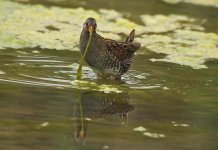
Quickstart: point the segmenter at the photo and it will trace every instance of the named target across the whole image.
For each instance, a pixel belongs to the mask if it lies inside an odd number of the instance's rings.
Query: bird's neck
[[[80,49],[83,54],[84,52],[84,51],[86,47],[90,34],[90,32],[88,31],[83,30],[80,37]],[[92,35],[91,44],[94,40],[95,41],[96,38],[95,38],[97,34],[96,31],[93,31]],[[90,48],[91,49],[92,49],[91,46],[92,47],[90,43]]]

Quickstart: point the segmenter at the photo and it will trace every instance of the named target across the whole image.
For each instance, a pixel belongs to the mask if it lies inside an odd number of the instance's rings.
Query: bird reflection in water
[[[127,92],[121,93],[108,93],[92,91],[82,91],[79,100],[74,106],[74,126],[75,128],[74,135],[77,142],[82,142],[86,139],[87,133],[88,123],[93,120],[103,119],[109,117],[118,115],[122,119],[124,123],[128,123],[128,113],[134,110],[134,108],[130,103],[130,97],[128,93]]]

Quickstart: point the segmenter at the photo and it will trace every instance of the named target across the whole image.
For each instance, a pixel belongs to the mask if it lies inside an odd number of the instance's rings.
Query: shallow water
[[[156,53],[143,48],[140,51],[144,53],[136,55],[134,62],[130,71],[122,78],[122,82],[97,81],[93,72],[86,66],[83,72],[86,83],[79,83],[75,82],[75,77],[76,67],[80,59],[80,53],[77,51],[46,49],[37,47],[31,48],[26,48],[14,49],[8,48],[0,50],[0,96],[0,149],[6,150],[10,149],[23,150],[38,149],[42,150],[75,149],[85,149],[94,150],[103,149],[122,150],[127,149],[138,150],[151,149],[157,150],[161,149],[190,150],[196,149],[201,150],[216,150],[218,146],[217,142],[218,122],[218,61],[215,59],[208,61],[204,64],[209,68],[197,69],[176,63],[164,62],[153,62],[149,60],[152,58],[160,59],[166,55]],[[103,5],[103,1],[95,0],[91,2],[87,1],[45,1],[42,3],[36,0],[26,1],[20,2],[24,5],[31,3],[32,5],[39,4],[47,6],[70,7],[74,8],[81,6],[90,9],[98,10],[102,6],[107,9],[114,9],[123,14],[127,18],[135,22],[141,23],[141,20],[136,16],[144,14],[178,14],[208,20],[202,25],[205,29],[205,32],[210,32],[217,33],[218,17],[218,8],[185,4],[170,5],[158,0],[139,1],[125,1],[125,7],[123,7],[123,1],[119,3],[116,1],[106,1],[109,5]],[[78,137],[83,125],[86,136],[82,137]],[[85,120],[81,122],[81,112]],[[138,127],[141,127],[142,131],[136,131]]]

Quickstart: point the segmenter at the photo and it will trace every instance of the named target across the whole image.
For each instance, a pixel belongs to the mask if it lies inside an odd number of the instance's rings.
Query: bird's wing
[[[115,51],[117,50],[130,52],[134,52],[140,48],[141,46],[141,44],[137,43],[120,42],[115,41],[111,40],[113,41],[108,41],[107,44],[107,49],[111,51]]]
[[[141,44],[139,43],[134,43],[132,42],[134,39],[135,30],[133,30],[127,38],[127,42],[120,42],[110,39],[105,38],[99,35],[96,36],[98,36],[97,45],[101,45],[100,49],[103,49],[107,51],[111,54],[116,57],[120,57],[118,58],[121,59],[126,60],[124,59],[131,57],[133,53],[141,47]]]
[[[110,54],[114,55],[115,56],[120,58],[118,59],[125,60],[127,58],[128,58],[137,50],[141,47],[141,44],[137,43],[120,42],[114,41],[108,41],[106,45],[107,50],[111,53]]]

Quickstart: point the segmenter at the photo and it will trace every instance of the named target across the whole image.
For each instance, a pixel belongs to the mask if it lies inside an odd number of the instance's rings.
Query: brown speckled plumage
[[[85,22],[83,26],[83,29],[80,38],[80,50],[82,54],[84,53],[87,42],[90,34],[89,29],[91,27],[93,28],[93,32],[92,37],[88,51],[85,60],[87,64],[91,67],[96,74],[99,79],[103,79],[120,80],[122,75],[127,72],[130,67],[131,64],[134,57],[134,52],[141,47],[139,43],[133,43],[135,34],[135,30],[132,30],[132,31],[128,37],[127,37],[125,42],[120,42],[113,40],[105,38],[104,38],[96,33],[97,24],[94,18],[88,18]]]

